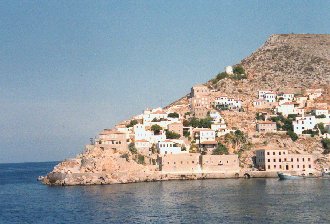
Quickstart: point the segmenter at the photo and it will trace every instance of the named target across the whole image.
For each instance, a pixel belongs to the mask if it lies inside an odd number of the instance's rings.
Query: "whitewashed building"
[[[288,102],[284,103],[276,107],[276,112],[278,113],[282,113],[283,116],[288,116],[290,114],[297,114],[296,110],[295,109],[295,104],[292,102]]]
[[[313,130],[316,124],[317,124],[316,121],[315,116],[304,116],[302,117],[296,117],[296,119],[297,120],[293,121],[293,128],[295,133],[297,134],[301,134],[306,130]]]
[[[188,153],[188,151],[182,151],[182,149],[180,145],[170,140],[166,140],[164,141],[158,142],[157,145],[156,145],[159,152],[159,154],[173,154]]]

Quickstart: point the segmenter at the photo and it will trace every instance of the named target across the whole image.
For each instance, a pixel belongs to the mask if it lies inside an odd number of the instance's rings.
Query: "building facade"
[[[308,154],[289,154],[287,150],[268,150],[262,149],[256,151],[256,165],[259,169],[267,171],[314,171],[315,168],[314,161],[315,160],[313,156]]]

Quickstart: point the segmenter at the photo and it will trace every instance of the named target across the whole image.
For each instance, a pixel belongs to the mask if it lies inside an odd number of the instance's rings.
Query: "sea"
[[[46,186],[37,181],[37,177],[50,171],[58,162],[0,164],[0,224],[13,223],[330,223],[330,179],[321,179],[323,178],[280,181],[276,179],[225,179],[191,180],[138,183],[91,186]]]

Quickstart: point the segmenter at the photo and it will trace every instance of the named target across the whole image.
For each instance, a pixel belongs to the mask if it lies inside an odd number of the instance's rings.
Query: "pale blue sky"
[[[207,81],[226,66],[237,63],[256,49],[273,33],[329,33],[330,23],[330,1],[157,1],[10,1],[0,1],[0,101],[1,105],[0,124],[0,162],[51,161],[71,157],[80,152],[85,144],[102,129],[111,127],[117,122],[140,112],[145,108],[160,106],[162,100],[164,106],[187,93],[193,84]]]

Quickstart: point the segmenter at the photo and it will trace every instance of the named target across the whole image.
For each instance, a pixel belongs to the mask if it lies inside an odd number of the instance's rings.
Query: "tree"
[[[323,154],[329,154],[330,152],[330,139],[328,138],[324,138],[326,139],[322,139],[321,142],[324,149]]]
[[[183,133],[184,137],[188,138],[189,136],[190,138],[190,132],[187,130],[183,130]]]
[[[216,76],[216,80],[220,80],[224,79],[228,77],[228,74],[226,72],[222,72],[220,73]]]
[[[232,145],[233,148],[237,151],[243,149],[244,144],[249,144],[249,142],[246,136],[243,131],[237,130],[235,132],[231,132],[225,135],[225,142],[228,144]]]
[[[265,115],[261,113],[256,113],[256,120],[260,120],[264,121],[265,119]]]
[[[212,155],[227,155],[229,154],[228,149],[226,146],[221,143],[218,143],[217,149],[216,147],[212,152]]]
[[[292,140],[292,141],[296,141],[298,139],[298,135],[292,131],[290,130],[287,131],[287,135],[289,135]]]
[[[129,151],[133,154],[137,154],[137,150],[134,143],[130,143],[129,146]]]
[[[162,127],[156,124],[155,124],[151,126],[151,130],[155,132],[154,133],[155,135],[159,135],[161,130],[162,130]]]
[[[178,139],[182,136],[181,135],[175,132],[167,130],[166,133],[166,138],[169,139]]]
[[[175,118],[179,118],[179,114],[175,112],[171,113],[170,114],[169,112],[168,117]]]
[[[212,123],[212,118],[209,117],[200,119],[194,117],[189,120],[189,124],[187,124],[195,128],[197,127],[200,128],[210,128]]]
[[[138,124],[138,121],[136,120],[131,120],[129,124],[125,126],[128,127],[126,128],[132,127],[137,124]]]
[[[233,73],[236,74],[245,74],[244,68],[240,65],[238,65],[233,68]]]
[[[326,132],[326,130],[324,126],[324,123],[319,123],[318,125],[317,123],[317,128],[320,130],[321,134],[325,134]]]

